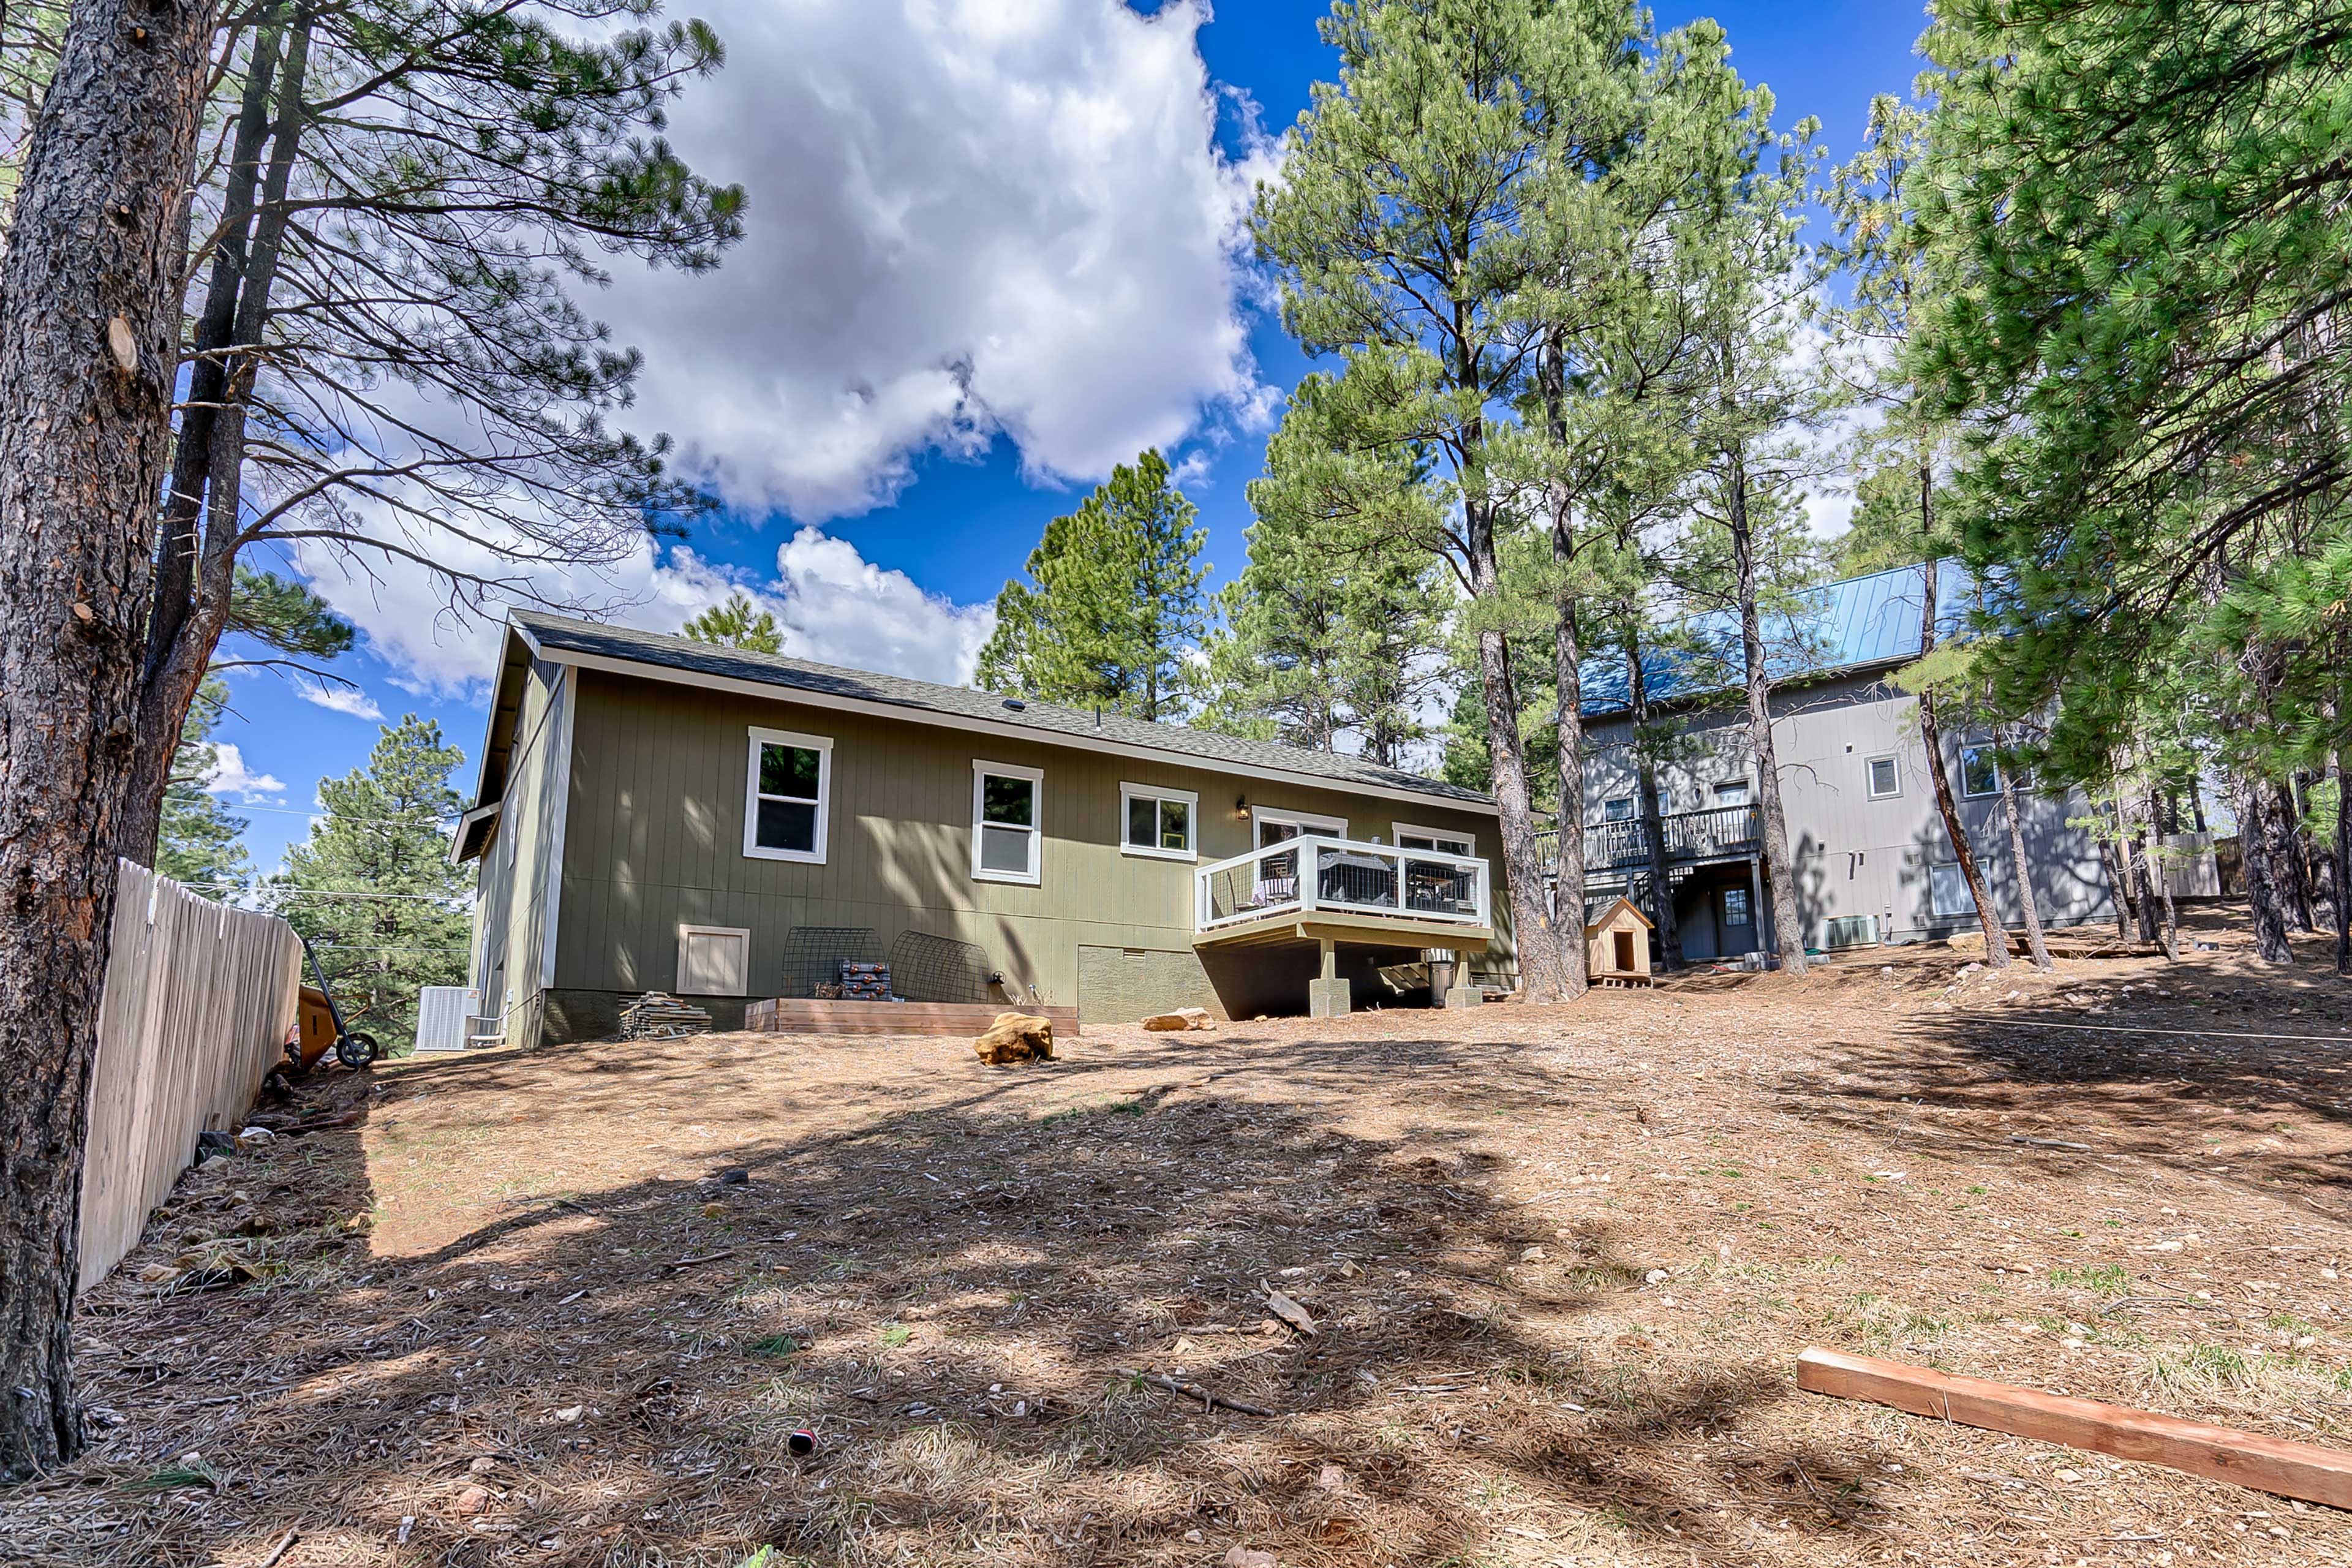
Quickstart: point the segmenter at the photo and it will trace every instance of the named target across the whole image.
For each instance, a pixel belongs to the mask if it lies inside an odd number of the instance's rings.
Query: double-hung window
[[[817,864],[825,862],[829,810],[831,738],[756,728],[750,730],[750,755],[745,818],[744,855],[749,858]]]
[[[1973,893],[1959,864],[1955,862],[1932,864],[1930,869],[1931,911],[1936,918],[1957,918],[1977,914],[1978,908]]]
[[[1197,858],[1194,837],[1199,796],[1193,792],[1122,782],[1121,849],[1123,854],[1191,861]]]
[[[1891,754],[1866,759],[1868,795],[1871,799],[1895,798],[1901,795],[1900,773],[1897,759]]]
[[[1042,770],[976,760],[973,764],[972,876],[975,879],[1039,885],[1042,881]]]

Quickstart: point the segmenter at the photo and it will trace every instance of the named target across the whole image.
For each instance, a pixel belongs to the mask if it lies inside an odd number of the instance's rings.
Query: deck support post
[[[1452,985],[1445,992],[1443,999],[1445,1009],[1452,1010],[1473,1008],[1483,1005],[1483,993],[1473,979],[1471,966],[1473,950],[1465,948],[1455,951]]]
[[[1309,1014],[1313,1018],[1346,1016],[1352,1011],[1350,982],[1337,975],[1336,941],[1328,937],[1320,939],[1320,976],[1309,983]]]
[[[1752,855],[1748,858],[1751,883],[1750,916],[1752,938],[1758,942],[1757,951],[1770,956],[1778,952],[1777,933],[1769,931],[1766,922],[1769,920],[1769,908],[1764,900],[1760,870],[1760,858]]]

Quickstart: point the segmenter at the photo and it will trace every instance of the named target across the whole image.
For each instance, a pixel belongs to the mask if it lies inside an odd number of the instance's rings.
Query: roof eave
[[[988,720],[909,703],[845,696],[774,682],[719,675],[656,662],[574,649],[535,637],[526,626],[509,626],[539,659],[580,668],[720,690],[763,700],[867,714],[971,731],[1015,737],[1041,744],[1127,757],[1358,795],[1458,810],[1475,815],[1499,816],[1493,799],[1338,778],[1324,774],[1260,766],[1192,753],[1171,747],[1156,747]]]

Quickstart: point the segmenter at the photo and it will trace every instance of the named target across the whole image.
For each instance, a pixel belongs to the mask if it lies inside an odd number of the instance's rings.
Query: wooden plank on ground
[[[821,1035],[895,1035],[978,1036],[1004,1012],[1019,1012],[1048,1017],[1059,1036],[1076,1037],[1082,1034],[1077,1009],[1066,1007],[1029,1008],[1001,1005],[783,998],[751,1003],[746,1009],[744,1026],[746,1031]]]
[[[2352,1453],[2125,1407],[1815,1347],[1801,1352],[1798,1363],[1798,1386],[1811,1392],[1884,1404],[1913,1414],[2166,1467],[2282,1496],[2352,1509]]]

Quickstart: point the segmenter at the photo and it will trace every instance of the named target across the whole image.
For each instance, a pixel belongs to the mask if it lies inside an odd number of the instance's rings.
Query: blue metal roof
[[[1923,569],[1912,565],[1801,590],[1792,609],[1763,617],[1767,670],[1775,685],[1794,684],[1856,668],[1906,662],[1919,656]],[[1680,628],[1678,640],[1691,647],[1644,652],[1643,668],[1647,698],[1654,702],[1681,700],[1740,685],[1745,670],[1738,614],[1730,610],[1696,616]],[[1581,709],[1590,716],[1622,711],[1631,703],[1622,653],[1586,660],[1580,671]],[[1939,562],[1937,598],[1939,637],[1958,632],[1972,609],[1977,584],[1959,562]]]

